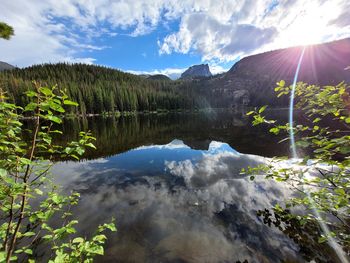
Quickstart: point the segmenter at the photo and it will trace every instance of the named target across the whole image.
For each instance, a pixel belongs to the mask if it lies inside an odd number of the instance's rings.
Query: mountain
[[[309,46],[305,47],[305,51],[302,62],[298,79],[312,84],[326,85],[339,83],[341,81],[350,81],[350,72],[344,69],[350,65],[350,38],[327,43]],[[303,47],[293,47],[264,53],[244,58],[230,69],[227,76],[238,76],[251,78],[250,72],[259,78],[268,76],[274,80],[282,79],[291,82],[294,76]]]
[[[156,75],[151,75],[147,77],[147,79],[152,80],[159,80],[164,81],[168,81],[172,80],[167,76],[162,74],[154,74]]]
[[[137,76],[141,77],[145,79],[152,80],[169,81],[172,79],[167,76],[163,74],[156,74],[152,75],[148,74],[140,74]]]
[[[208,77],[212,76],[208,64],[202,64],[200,65],[194,65],[190,67],[184,72],[181,75],[180,79],[192,79],[200,77]]]
[[[150,77],[152,75],[146,74],[138,74],[138,76],[146,79]]]
[[[182,80],[172,81],[164,75],[139,76],[113,69],[94,65],[74,64],[67,64],[63,63],[38,65],[22,69],[14,68],[0,72],[0,82],[5,88],[11,99],[21,106],[27,103],[24,92],[33,86],[31,81],[35,80],[43,85],[51,86],[57,84],[62,88],[66,88],[70,97],[79,103],[79,107],[71,112],[81,114],[94,114],[106,112],[125,111],[145,111],[212,108],[235,107],[239,105],[259,106],[267,104],[271,106],[288,106],[288,97],[276,98],[274,90],[276,83],[282,79],[288,84],[292,83],[294,76],[303,47],[293,47],[245,57],[238,62],[227,72],[216,76],[212,76],[208,65],[194,65],[184,72],[181,77]],[[300,69],[298,81],[303,81],[310,84],[333,85],[343,81],[350,83],[350,38],[306,47]],[[0,66],[8,65],[7,63],[1,63]]]
[[[0,61],[0,71],[6,70],[10,70],[15,68],[15,67],[5,62]]]
[[[295,73],[303,48],[302,46],[277,50],[250,56],[244,58],[238,62],[226,73],[218,77],[206,80],[201,83],[212,91],[211,96],[216,100],[213,105],[230,106],[238,104],[261,105],[265,104],[283,106],[288,105],[287,98],[276,100],[274,90],[277,82],[283,79],[288,84],[292,83]],[[306,46],[300,69],[298,80],[311,84],[324,85],[334,85],[344,81],[350,84],[350,72],[347,68],[350,64],[350,38],[317,45]]]

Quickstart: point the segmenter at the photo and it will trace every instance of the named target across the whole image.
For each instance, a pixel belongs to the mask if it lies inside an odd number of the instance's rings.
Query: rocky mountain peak
[[[190,67],[184,72],[182,73],[180,78],[183,79],[191,79],[199,77],[208,77],[212,76],[208,64],[202,64],[198,65],[194,65]]]

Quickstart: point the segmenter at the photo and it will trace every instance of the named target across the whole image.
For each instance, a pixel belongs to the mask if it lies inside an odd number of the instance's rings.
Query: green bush
[[[253,180],[255,174],[263,172],[267,178],[272,178],[280,182],[287,184],[299,194],[297,197],[285,201],[285,206],[278,204],[273,209],[275,220],[265,218],[273,216],[268,209],[264,211],[259,211],[259,215],[263,215],[266,222],[277,222],[280,229],[285,232],[288,227],[285,223],[282,227],[281,218],[297,220],[299,229],[312,224],[320,225],[316,240],[319,244],[327,241],[334,248],[339,245],[349,256],[350,250],[350,126],[350,102],[349,87],[344,83],[334,86],[326,86],[322,87],[303,83],[298,83],[295,90],[296,102],[296,108],[300,110],[305,118],[305,124],[280,124],[263,116],[266,106],[249,112],[253,119],[253,125],[266,124],[270,126],[270,132],[274,134],[284,133],[289,134],[293,131],[297,140],[295,144],[302,158],[295,160],[289,168],[281,168],[279,164],[282,158],[273,158],[269,164],[254,168],[242,172],[249,174]],[[275,89],[279,96],[289,95],[292,87],[286,87],[282,80]],[[301,215],[292,213],[293,208],[301,208],[305,213]],[[287,235],[294,236],[297,232],[294,227]],[[307,233],[303,238],[311,236]],[[299,234],[298,241],[302,239]],[[302,156],[302,152],[307,153]]]
[[[34,263],[37,245],[43,243],[50,247],[50,262],[92,262],[93,256],[104,254],[103,245],[107,237],[103,234],[106,230],[116,231],[113,221],[109,224],[104,224],[98,227],[96,234],[89,239],[75,236],[75,225],[79,223],[72,219],[71,207],[78,203],[79,193],[73,193],[69,196],[61,195],[57,187],[52,184],[48,177],[54,160],[58,158],[73,158],[77,159],[84,154],[86,147],[95,148],[93,144],[94,139],[89,132],[80,132],[80,140],[71,142],[64,146],[56,145],[52,136],[63,133],[55,127],[62,123],[62,119],[67,107],[78,106],[75,102],[70,101],[65,92],[55,87],[42,87],[34,82],[34,88],[26,92],[29,103],[23,108],[7,102],[6,94],[0,89],[0,214],[1,221],[0,230],[0,262],[8,262],[20,259],[24,259]],[[30,129],[23,129],[24,115],[31,119],[33,123]],[[51,221],[53,217],[62,219],[61,227],[57,228],[52,226]],[[38,205],[32,206],[33,203],[39,203]],[[27,137],[31,138],[28,143]]]

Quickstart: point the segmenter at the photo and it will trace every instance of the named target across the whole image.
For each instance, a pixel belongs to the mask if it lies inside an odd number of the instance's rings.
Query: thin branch
[[[21,201],[20,214],[20,216],[17,222],[8,251],[7,252],[6,262],[9,263],[15,248],[18,232],[20,228],[24,215],[25,206],[27,201],[27,196],[26,194],[28,189],[28,185],[27,184],[30,174],[29,172],[31,167],[29,163],[26,168],[25,174],[23,180],[24,186],[23,193]],[[36,120],[36,125],[33,137],[32,145],[29,157],[29,160],[32,161],[33,159],[36,146],[37,135],[38,135],[40,124],[40,120],[39,116],[40,112],[40,108],[39,105],[40,101],[39,94],[37,99]],[[37,85],[36,88],[38,89]]]
[[[330,178],[326,176],[327,175],[320,170],[322,169],[317,169],[320,174],[329,182],[336,188],[338,188],[338,187]]]

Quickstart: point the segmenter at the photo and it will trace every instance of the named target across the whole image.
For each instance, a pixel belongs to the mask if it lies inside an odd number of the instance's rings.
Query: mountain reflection
[[[142,146],[111,157],[82,162],[66,162],[57,164],[54,168],[54,173],[59,175],[56,181],[67,191],[74,189],[81,193],[82,199],[74,214],[79,215],[78,219],[81,223],[79,231],[88,235],[99,224],[115,217],[117,222],[118,232],[109,237],[104,258],[99,258],[100,262],[234,262],[238,261],[261,262],[299,261],[298,249],[294,243],[280,232],[264,225],[256,215],[257,210],[273,206],[276,200],[282,200],[289,197],[292,193],[277,182],[257,177],[253,182],[239,173],[243,167],[259,165],[267,160],[261,156],[242,154],[231,148],[228,144],[214,141],[210,142],[207,150],[192,149],[180,140],[174,140],[167,144],[159,145]]]
[[[111,156],[145,145],[157,144],[162,145],[167,144],[175,138],[183,140],[185,144],[193,149],[202,150],[207,150],[211,141],[224,141],[236,149],[241,152],[258,154],[264,156],[275,156],[288,155],[289,148],[287,143],[278,144],[278,141],[285,137],[280,137],[272,136],[268,133],[269,128],[261,126],[252,128],[250,120],[245,114],[245,112],[238,112],[227,110],[214,110],[209,112],[191,113],[177,113],[140,115],[123,117],[105,117],[77,118],[65,118],[63,125],[63,135],[57,138],[58,142],[63,144],[77,139],[80,131],[90,131],[97,139],[95,143],[97,150],[92,150],[87,152],[84,158],[89,159],[103,158]],[[273,119],[281,119],[283,123],[288,115],[287,111],[280,110],[276,110],[269,113]]]

